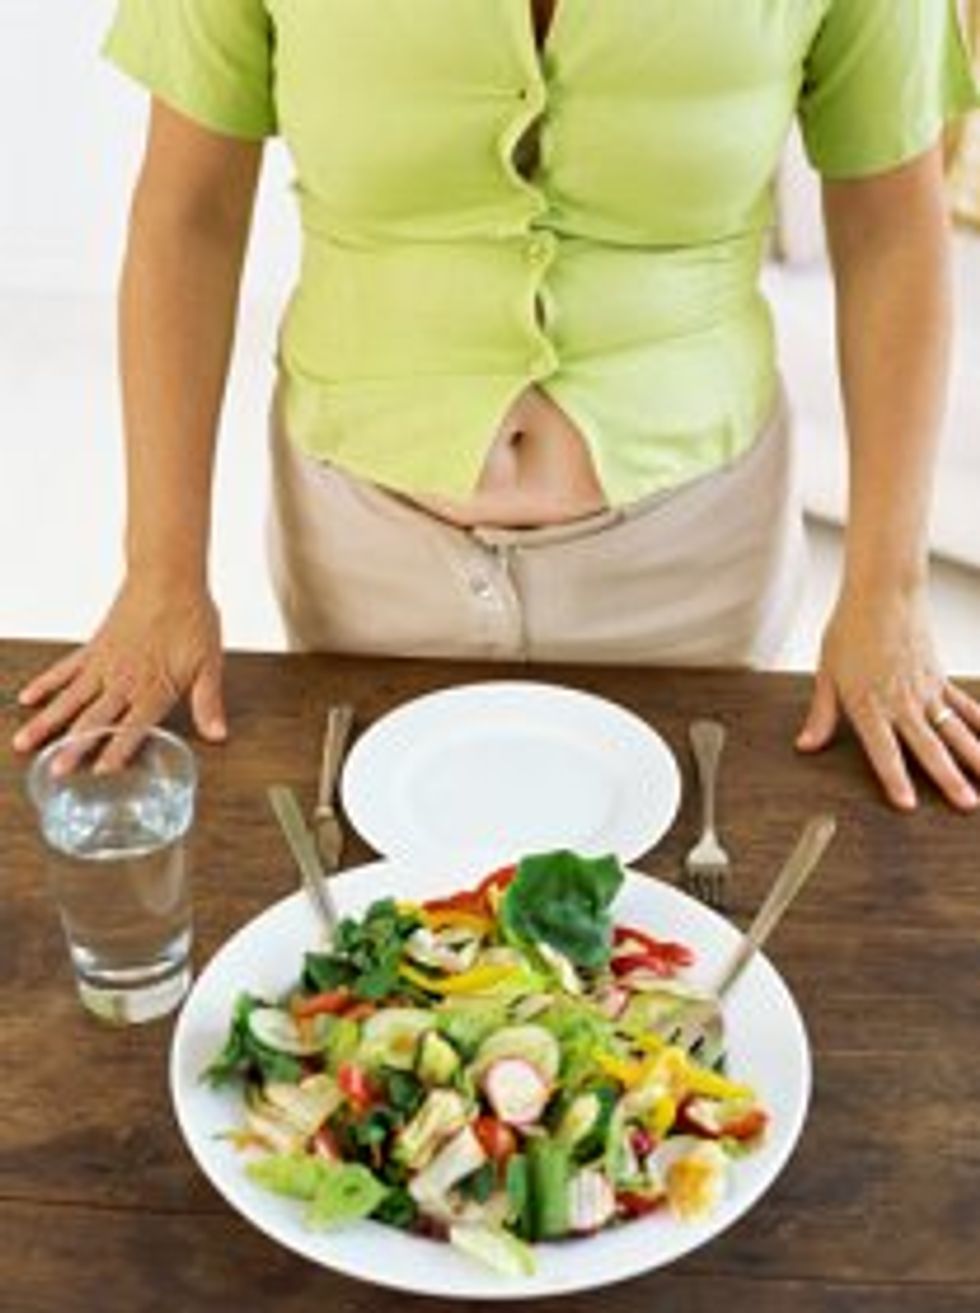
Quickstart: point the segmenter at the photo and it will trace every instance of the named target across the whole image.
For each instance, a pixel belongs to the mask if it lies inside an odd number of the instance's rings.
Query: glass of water
[[[114,735],[134,733],[112,728],[66,736],[48,746],[31,764],[27,784],[47,847],[50,883],[58,906],[83,1005],[102,1018],[119,1023],[143,1022],[167,1014],[180,1003],[189,986],[192,927],[186,838],[194,816],[197,769],[191,749],[177,736],[158,728],[139,730],[140,742],[124,767],[103,774],[92,768]],[[77,763],[66,773],[56,765],[62,752]]]

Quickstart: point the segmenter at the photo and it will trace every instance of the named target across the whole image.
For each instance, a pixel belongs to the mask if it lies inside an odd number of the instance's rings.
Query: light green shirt
[[[304,237],[302,270],[280,332],[287,430],[305,451],[398,491],[464,496],[474,488],[491,438],[509,403],[532,381],[544,388],[583,431],[607,496],[614,505],[684,481],[729,461],[752,443],[773,402],[776,368],[771,318],[757,284],[772,214],[771,183],[787,130],[798,113],[811,160],[827,178],[855,177],[887,170],[931,148],[949,117],[979,103],[951,0],[559,0],[544,51],[536,50],[529,0],[121,0],[105,53],[160,98],[216,132],[257,139],[279,132],[292,152]],[[532,182],[517,172],[513,151],[524,129],[541,116],[541,160]]]

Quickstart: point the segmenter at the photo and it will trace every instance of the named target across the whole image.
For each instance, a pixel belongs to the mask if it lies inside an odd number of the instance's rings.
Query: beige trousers
[[[289,440],[275,398],[270,416],[272,479],[267,529],[269,563],[289,646],[294,650],[409,656],[621,664],[766,666],[776,656],[792,624],[805,564],[802,518],[794,482],[790,420],[782,395],[772,419],[750,450],[719,471],[632,503],[563,525],[529,529],[457,528],[401,497],[308,456]]]

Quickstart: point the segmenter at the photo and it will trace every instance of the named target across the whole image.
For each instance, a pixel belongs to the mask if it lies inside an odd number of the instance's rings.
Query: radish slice
[[[548,1101],[551,1091],[549,1083],[534,1065],[522,1058],[506,1057],[494,1061],[487,1069],[483,1078],[483,1088],[489,1101],[500,1120],[515,1126],[528,1126],[539,1119]]]

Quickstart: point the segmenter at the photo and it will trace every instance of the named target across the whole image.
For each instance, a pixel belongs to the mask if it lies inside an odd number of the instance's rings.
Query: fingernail
[[[211,721],[208,727],[209,735],[214,738],[224,738],[227,733],[227,729],[224,723],[217,721]]]
[[[28,745],[28,737],[25,731],[21,731],[14,735],[12,741],[12,745],[16,751],[24,750]]]
[[[962,791],[960,796],[963,806],[972,810],[977,806],[980,799],[973,789],[967,788]]]
[[[27,690],[22,690],[18,693],[17,700],[21,706],[29,706],[33,700],[33,695]]]

